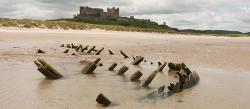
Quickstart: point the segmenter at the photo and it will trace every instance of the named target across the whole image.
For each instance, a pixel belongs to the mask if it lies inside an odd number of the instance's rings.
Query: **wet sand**
[[[104,93],[114,104],[108,108],[115,109],[136,109],[140,108],[151,109],[153,108],[162,109],[248,109],[250,105],[250,80],[250,56],[250,38],[238,38],[205,36],[180,35],[168,34],[144,33],[115,32],[95,31],[82,31],[34,30],[0,30],[0,90],[0,109],[101,109],[102,107],[95,102],[96,96],[100,93]],[[158,97],[152,98],[145,96],[163,85],[169,85],[170,82],[177,81],[169,75],[167,66],[163,71],[163,73],[159,73],[150,85],[149,89],[142,88],[140,83],[134,83],[129,81],[130,76],[137,70],[141,70],[143,74],[142,81],[153,71],[157,68],[157,61],[176,62],[185,62],[191,69],[196,71],[200,77],[200,83],[195,87],[185,90],[170,97]],[[69,55],[75,51],[71,50],[69,54],[60,53],[67,49],[59,47],[62,43],[70,43],[72,42],[91,46],[96,45],[98,49],[105,48],[105,51],[100,56],[86,55],[79,55],[75,56]],[[58,80],[47,80],[38,70],[32,61],[38,58],[42,58],[47,60],[66,77]],[[101,57],[104,67],[98,67],[94,75],[84,75],[79,72],[85,66],[79,63],[80,60],[93,60],[98,57]],[[134,66],[130,65],[131,59],[125,59],[119,54],[119,50],[125,51],[130,57],[139,55],[144,56],[148,62],[143,63],[139,66]],[[119,62],[118,69],[123,65],[129,65],[129,69],[123,77],[116,74],[117,68],[113,73],[106,69],[114,62]],[[40,48],[45,50],[47,54],[35,54],[36,50]],[[110,56],[106,50],[111,49],[116,55]],[[155,65],[150,65],[151,60]]]

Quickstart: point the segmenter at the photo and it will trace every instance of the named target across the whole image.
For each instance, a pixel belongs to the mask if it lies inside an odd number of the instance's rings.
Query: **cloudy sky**
[[[148,18],[157,22],[161,24],[164,20],[169,26],[176,27],[182,29],[217,29],[232,30],[236,30],[244,32],[250,32],[250,0],[0,0],[0,17],[13,18],[20,18],[43,19],[66,18],[71,18],[74,14],[78,14],[79,6],[88,6],[101,8],[112,7],[120,7],[120,15],[125,16],[133,15],[137,18]]]

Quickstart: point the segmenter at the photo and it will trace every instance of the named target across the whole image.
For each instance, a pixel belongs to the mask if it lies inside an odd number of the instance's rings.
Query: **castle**
[[[146,23],[150,23],[157,24],[157,23],[152,21],[149,19],[135,19],[134,16],[126,17],[121,17],[120,15],[119,8],[114,8],[116,7],[111,8],[107,8],[107,12],[106,13],[103,9],[99,8],[93,8],[86,6],[82,6],[81,5],[79,14],[75,15],[74,14],[74,18],[80,19],[91,20],[95,20],[97,21],[111,19],[127,21],[141,21]]]
[[[111,8],[107,8],[107,12],[104,12],[104,10],[100,8],[93,8],[89,7],[85,6],[87,7],[80,7],[80,13],[76,16],[74,17],[79,18],[117,18],[121,17],[119,15],[119,8],[114,8],[116,7]]]

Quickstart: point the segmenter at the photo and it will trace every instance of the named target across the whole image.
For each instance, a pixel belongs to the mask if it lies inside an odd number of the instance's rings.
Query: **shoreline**
[[[27,28],[9,27],[1,27],[0,25],[0,32],[13,32],[30,33],[82,33],[87,34],[85,33],[94,34],[109,34],[118,33],[122,33],[126,34],[127,33],[140,34],[144,34],[161,35],[177,35],[179,37],[183,36],[184,37],[200,37],[207,38],[205,37],[214,38],[230,38],[236,39],[247,38],[249,37],[235,37],[227,36],[221,35],[223,36],[209,35],[202,35],[188,34],[172,33],[168,33],[150,32],[146,32],[128,31],[115,31],[111,30],[97,29],[99,28],[93,29],[79,30],[67,29],[69,30],[61,29],[55,29],[37,28]]]

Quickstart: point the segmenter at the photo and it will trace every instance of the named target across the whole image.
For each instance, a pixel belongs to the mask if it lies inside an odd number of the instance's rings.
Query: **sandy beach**
[[[9,29],[0,29],[0,109],[99,109],[103,108],[96,103],[95,99],[99,93],[103,93],[115,103],[109,109],[150,109],[154,108],[161,109],[248,109],[250,105],[250,86],[250,66],[250,37],[239,37],[235,38],[231,37],[202,36],[173,34],[143,33],[131,32],[119,32],[98,30],[74,31],[32,29],[23,30]],[[198,73],[201,79],[198,85],[170,97],[162,98],[148,98],[146,95],[163,85],[169,85],[169,83],[175,81],[175,77],[170,79],[167,66],[162,73],[158,74],[148,89],[142,88],[139,83],[134,83],[129,81],[129,77],[137,70],[141,70],[143,73],[142,81],[157,67],[157,61],[164,62],[185,62],[190,68]],[[96,45],[98,49],[105,48],[104,52],[99,56],[91,55],[81,55],[71,56],[76,52],[72,50],[67,54],[62,53],[66,48],[60,47],[60,44],[73,43],[93,46]],[[58,80],[48,80],[38,71],[33,61],[38,58],[46,59],[49,62],[61,73],[66,77]],[[97,68],[94,75],[83,75],[80,72],[83,67],[79,62],[82,60],[93,60],[98,57],[101,58],[104,66]],[[121,49],[130,56],[143,56],[148,61],[136,67],[130,64],[132,60],[131,58],[125,60],[119,53]],[[129,71],[123,76],[117,76],[115,72],[111,72],[106,69],[114,62],[119,63],[118,67],[125,65],[129,65]],[[47,52],[44,54],[37,54],[36,49],[42,49]],[[113,57],[108,54],[107,50],[112,50],[115,54]],[[154,63],[152,66],[150,62]]]

